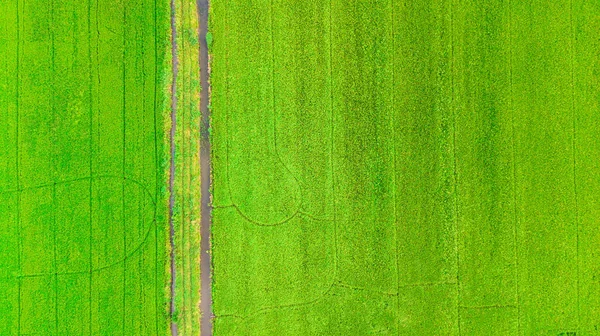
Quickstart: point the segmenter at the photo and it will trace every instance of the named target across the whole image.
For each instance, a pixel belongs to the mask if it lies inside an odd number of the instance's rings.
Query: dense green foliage
[[[164,123],[163,113],[167,99],[164,82],[168,79],[168,3],[142,1],[0,0],[0,128],[3,133],[0,140],[0,335],[142,335],[165,334],[167,330],[167,260]]]
[[[453,0],[396,1],[337,0],[216,0],[211,2],[212,59],[211,68],[214,197],[213,238],[215,335],[598,335],[600,327],[599,253],[600,228],[600,119],[598,100],[600,2],[578,0],[541,2],[499,0],[472,2]]]

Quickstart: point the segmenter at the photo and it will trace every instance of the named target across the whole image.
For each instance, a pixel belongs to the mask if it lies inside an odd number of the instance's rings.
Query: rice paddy
[[[598,96],[600,3],[580,0],[540,1],[374,0],[211,0],[208,31],[197,1],[12,0],[0,3],[0,226],[0,335],[475,335],[600,335],[600,219],[600,120]],[[203,62],[207,43],[211,67]]]
[[[139,1],[0,1],[0,86],[0,126],[4,134],[0,139],[0,225],[3,229],[0,235],[0,335],[140,335],[163,334],[167,331],[167,295],[165,288],[168,281],[165,169],[166,148],[163,115],[168,99],[165,83],[170,80],[165,56],[168,45],[168,7],[162,3]]]
[[[502,0],[483,2],[444,1],[364,1],[223,0],[211,2],[211,85],[214,209],[212,230],[214,335],[597,335],[600,323],[597,272],[599,169],[597,55],[598,4],[584,1],[526,2]]]

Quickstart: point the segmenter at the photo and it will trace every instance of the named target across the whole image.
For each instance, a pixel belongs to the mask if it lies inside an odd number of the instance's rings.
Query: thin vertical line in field
[[[155,208],[155,220],[154,224],[155,228],[155,270],[154,274],[155,298],[155,332],[157,336],[159,333],[159,318],[162,306],[159,299],[161,296],[159,293],[162,286],[159,286],[159,278],[158,276],[160,267],[158,267],[159,263],[158,242],[158,222],[156,222],[158,210],[157,208],[159,203],[158,199],[160,182],[160,176],[159,171],[161,167],[158,152],[158,138],[157,115],[158,104],[157,99],[158,77],[158,45],[157,26],[158,22],[157,17],[157,5],[156,0],[153,3],[154,39],[154,46],[153,50],[154,56],[154,64],[153,103],[153,116],[154,138],[154,156],[155,182],[154,201],[156,205]]]
[[[145,2],[141,1],[136,3],[136,5],[141,5],[142,18],[141,41],[141,58],[142,80],[142,134],[147,135],[147,95],[146,91],[147,85],[146,60],[146,33],[148,29],[147,22]],[[138,226],[141,232],[149,225],[146,221],[146,203],[144,193],[140,188],[138,191],[140,200],[138,203]],[[142,142],[142,159],[140,176],[142,176],[140,180],[146,183],[147,144],[145,138]],[[145,281],[141,281],[141,287],[140,292],[145,294],[141,294],[141,307],[147,307],[146,285]],[[147,260],[147,253],[142,250],[140,260],[138,261],[139,269],[143,269],[148,265]],[[148,330],[148,321],[150,320],[145,309],[144,309],[140,318],[144,321],[143,328],[141,324],[139,329]],[[142,278],[146,280],[146,275]]]
[[[56,159],[58,149],[57,148],[57,137],[56,132],[57,126],[55,98],[56,94],[55,83],[56,74],[55,67],[55,38],[54,5],[54,0],[50,1],[50,18],[51,54],[51,70],[52,78],[50,83],[52,95],[51,101],[52,125],[52,149],[51,153],[52,157],[52,166],[51,170],[52,186],[52,220],[53,258],[53,268],[54,272],[53,277],[54,307],[54,325],[56,334],[58,335],[58,287],[57,250],[56,227],[57,223],[56,218],[56,214],[57,210],[56,205],[56,182],[57,178]]]
[[[56,182],[58,178],[58,171],[56,163],[57,153],[58,155],[57,145],[58,141],[56,132],[57,126],[55,94],[56,73],[55,69],[56,63],[55,59],[56,55],[55,42],[56,37],[55,34],[54,1],[51,1],[51,47],[52,69],[52,78],[51,85],[53,94],[52,97],[51,105],[53,120],[53,135],[54,139],[53,144],[54,149],[52,153],[52,157],[53,165],[52,169],[53,189],[52,201],[53,217],[53,251],[54,273],[54,290],[55,300],[54,304],[55,316],[55,330],[58,336],[58,324],[59,320],[58,311],[58,275],[57,252],[57,223],[56,219],[57,215],[56,192]]]
[[[92,200],[93,194],[93,182],[94,178],[93,173],[93,77],[92,45],[91,16],[91,0],[87,0],[88,12],[87,25],[88,31],[88,88],[89,110],[89,202],[88,206],[89,220],[89,230],[88,234],[89,238],[89,277],[88,298],[89,310],[88,333],[92,336],[92,316],[93,312],[92,305],[92,293],[93,255],[93,204]]]
[[[395,114],[395,37],[395,5],[394,0],[391,0],[391,27],[392,49],[392,89],[391,98],[392,102],[391,107],[391,125],[392,133],[393,157],[392,155],[393,163],[393,184],[394,188],[393,193],[395,235],[395,256],[397,280],[396,293],[396,321],[397,335],[400,336],[400,325],[399,320],[400,316],[399,312],[400,304],[400,275],[398,255],[399,254],[398,245],[398,241],[399,231],[397,215],[397,188],[396,171],[397,173],[396,164],[396,137]]]
[[[174,227],[173,214],[175,199],[174,191],[175,175],[175,143],[177,99],[176,91],[177,87],[178,63],[178,58],[176,16],[175,0],[170,0],[171,51],[172,70],[171,87],[171,109],[170,114],[171,122],[169,138],[170,148],[169,186],[169,220],[170,268],[171,275],[170,288],[170,327],[172,336],[178,335],[177,325],[173,319],[175,311],[175,283],[176,277],[175,258]]]
[[[123,48],[122,55],[122,87],[123,91],[122,96],[122,121],[123,125],[122,148],[122,203],[123,239],[123,296],[122,305],[123,309],[122,316],[122,329],[124,335],[125,333],[126,289],[126,282],[127,270],[126,266],[127,262],[127,225],[125,206],[125,182],[126,176],[125,172],[126,154],[126,76],[126,33],[127,29],[126,14],[127,7],[125,2],[123,6],[122,28],[123,26],[122,47]]]
[[[100,62],[100,37],[99,14],[99,1],[101,0],[96,0],[95,7],[95,20],[96,38],[95,51],[96,57],[95,61],[96,67],[96,98],[98,102],[96,107],[96,111],[98,114],[97,124],[98,134],[98,144],[100,144],[99,132],[101,128],[99,116],[100,116],[100,109],[99,104],[100,100],[99,95],[100,81],[100,70],[99,66]],[[93,329],[93,322],[92,324],[93,311],[91,303],[92,303],[92,293],[90,293],[90,333]],[[92,274],[93,266],[93,259],[91,259],[90,268],[90,288],[92,288],[93,272]],[[93,258],[93,250],[92,239],[90,243],[91,248],[90,253],[91,254],[90,258]],[[89,179],[93,179],[92,175]],[[91,237],[93,239],[93,231]]]
[[[18,334],[21,335],[21,318],[22,304],[21,300],[22,292],[22,260],[21,256],[22,252],[22,232],[20,218],[20,201],[21,195],[19,169],[19,157],[20,153],[19,148],[19,137],[20,89],[20,63],[21,39],[20,4],[20,0],[16,0],[16,5],[17,36],[16,65],[16,141],[16,173],[17,195],[17,203],[16,214],[18,237],[18,251],[17,256],[19,268],[18,291],[18,301],[17,305],[18,313]]]
[[[332,203],[333,217],[334,241],[334,270],[332,280],[333,278],[332,284],[337,283],[338,261],[337,223],[336,208],[336,203],[337,199],[335,195],[334,149],[334,101],[333,64],[333,52],[332,23],[332,0],[329,0],[329,60],[330,94],[331,124],[331,161],[332,195],[333,205]]]
[[[511,144],[512,178],[513,200],[513,210],[514,246],[516,294],[517,322],[517,335],[519,335],[521,330],[520,309],[519,276],[519,259],[518,250],[519,246],[518,231],[517,200],[516,178],[515,143],[515,127],[514,122],[515,114],[513,98],[513,76],[512,53],[512,9],[510,0],[509,0],[508,4],[509,52],[509,75],[510,99],[511,121]]]
[[[270,19],[271,57],[272,66],[271,71],[271,98],[273,121],[273,137],[274,155],[278,157],[277,148],[277,131],[276,127],[277,123],[276,102],[275,93],[275,52],[274,31],[273,10],[274,12],[273,0],[270,0],[270,7],[269,9]],[[283,164],[283,162],[279,161]]]
[[[212,208],[210,202],[211,172],[211,148],[209,131],[210,127],[210,112],[208,108],[209,100],[209,69],[208,48],[206,39],[206,35],[208,30],[208,16],[209,0],[197,0],[197,11],[199,23],[199,60],[201,92],[200,99],[200,111],[202,116],[200,133],[200,155],[201,179],[201,225],[200,229],[201,241],[200,262],[201,280],[200,309],[201,315],[200,319],[201,333],[202,336],[208,336],[212,335],[212,304],[211,281],[212,268],[210,248],[210,241],[212,221]]]
[[[575,96],[574,65],[574,53],[575,49],[574,45],[576,41],[573,23],[573,0],[571,0],[570,5],[570,53],[571,81],[571,98],[572,102],[571,106],[572,118],[572,130],[573,134],[572,139],[572,150],[573,172],[574,203],[575,209],[576,239],[576,273],[577,279],[576,283],[577,325],[577,331],[580,332],[580,276],[579,253],[579,225],[578,202],[576,170],[576,134],[577,136],[576,127]]]
[[[450,27],[451,49],[450,64],[451,72],[450,70],[451,84],[451,99],[450,107],[452,111],[453,119],[453,132],[452,136],[453,146],[453,161],[454,195],[454,221],[456,257],[456,275],[457,297],[456,306],[457,318],[458,334],[461,335],[461,321],[460,302],[461,298],[460,283],[460,246],[458,240],[459,231],[458,204],[458,187],[456,149],[456,134],[457,122],[454,95],[454,21],[453,23],[454,15],[453,9],[454,1],[450,0]]]
[[[52,198],[53,220],[53,254],[54,282],[53,286],[55,299],[54,302],[55,331],[58,336],[58,323],[59,319],[58,312],[58,275],[57,254],[57,250],[56,227],[57,223],[56,218],[57,207],[56,206],[56,183],[54,180],[52,190]]]
[[[275,85],[275,55],[274,28],[273,12],[274,12],[273,0],[270,0],[270,26],[271,48],[271,59],[272,63],[271,76],[272,74],[271,83],[271,87],[272,91],[271,93],[273,121],[273,130],[274,154],[283,165],[283,162],[281,161],[277,152],[277,117],[276,108]]]
[[[224,105],[225,117],[226,121],[225,122],[227,131],[226,144],[226,163],[227,191],[233,206],[235,206],[235,201],[234,203],[231,190],[229,161],[230,157],[230,140],[229,136],[230,118],[230,114],[228,108],[230,83],[229,80],[229,54],[228,33],[229,23],[228,12],[229,0],[224,0],[228,4],[223,7],[225,8],[224,15],[224,23],[225,29],[224,29],[225,53],[226,53],[224,62],[225,66],[225,101]]]

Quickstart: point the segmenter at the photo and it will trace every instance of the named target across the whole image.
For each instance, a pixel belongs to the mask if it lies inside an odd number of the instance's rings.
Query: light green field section
[[[600,335],[598,265],[600,177],[600,121],[598,92],[600,4],[587,1],[524,2],[504,0],[473,2],[455,0],[397,1],[368,1],[220,0],[211,2],[211,87],[213,166],[213,293],[216,335]]]
[[[0,335],[161,335],[167,333],[167,237],[165,171],[166,156],[164,111],[168,103],[165,87],[170,72],[165,56],[168,50],[168,2],[90,0],[86,2],[66,0],[42,1],[3,0],[0,4],[0,124],[3,135],[0,139],[0,271]]]
[[[200,113],[199,109],[200,95],[199,71],[198,20],[195,0],[176,0],[175,5],[175,12],[177,55],[176,107],[175,148],[174,200],[173,215],[175,252],[175,304],[174,319],[179,335],[200,335],[200,328],[200,219]]]

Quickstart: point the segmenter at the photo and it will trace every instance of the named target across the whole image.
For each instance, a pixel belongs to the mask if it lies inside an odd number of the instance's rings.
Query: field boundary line
[[[395,1],[391,0],[391,27],[392,49],[392,89],[391,98],[392,102],[391,111],[391,121],[392,137],[393,153],[392,157],[393,163],[393,184],[394,188],[393,193],[394,217],[395,249],[396,281],[396,319],[395,317],[397,335],[400,336],[400,293],[400,272],[398,256],[399,254],[398,242],[399,230],[397,210],[397,194],[398,184],[396,176],[397,172],[396,136],[395,113],[395,57],[396,53],[395,38]]]
[[[17,30],[16,34],[17,39],[16,62],[16,72],[17,76],[16,81],[16,180],[17,190],[20,190],[20,174],[19,170],[20,166],[19,130],[20,110],[20,65],[21,43],[21,35],[20,0],[16,0],[16,12]],[[18,239],[18,251],[17,256],[19,268],[19,273],[22,273],[22,237],[22,231],[20,213],[21,203],[21,194],[17,192],[17,202],[16,213]],[[18,316],[18,334],[21,335],[22,303],[22,280],[18,279],[18,300],[17,304]]]
[[[53,180],[52,191],[52,231],[53,249],[52,253],[53,261],[53,267],[54,273],[52,274],[53,282],[52,286],[54,294],[54,326],[56,334],[59,335],[58,328],[58,273],[57,250],[57,239],[56,234],[57,227],[56,187],[57,169],[56,165],[57,147],[57,137],[56,130],[57,126],[56,111],[56,94],[53,94],[50,103],[50,107],[52,115],[52,132],[51,137],[52,141],[51,150],[51,175]],[[51,39],[51,49],[50,53],[51,59],[51,69],[52,79],[50,83],[52,92],[56,93],[56,74],[55,25],[54,8],[55,2],[52,0],[50,2],[50,20],[51,26],[49,30]]]
[[[145,27],[141,31],[141,39],[142,43],[141,58],[142,88],[143,95],[142,96],[142,116],[143,134],[147,132],[146,126],[147,102],[147,96],[146,92],[147,86],[146,59],[146,39],[147,23],[145,15],[141,24]],[[137,215],[141,222],[141,227],[145,229],[146,223],[146,219],[144,215],[146,207],[146,200],[138,194],[140,201],[138,204]],[[146,154],[146,150],[142,151],[141,177],[146,178],[146,163],[147,159]],[[146,254],[142,253],[138,262],[138,266],[141,270],[147,262]],[[141,299],[141,306],[146,308],[147,304],[146,295],[143,295]],[[148,318],[147,313],[144,309],[142,313],[142,320],[147,322]],[[145,1],[140,2],[142,12],[146,13]],[[141,292],[146,293],[146,283],[141,283]],[[142,334],[144,330],[141,323],[138,328],[138,333]],[[147,323],[142,324],[148,329]],[[144,150],[146,148],[146,144],[144,144]],[[153,266],[156,267],[156,261]],[[152,285],[156,286],[156,282]]]
[[[335,189],[335,166],[334,162],[335,154],[335,134],[334,129],[335,125],[334,110],[334,104],[333,59],[333,46],[332,23],[333,25],[332,16],[332,0],[329,0],[329,66],[330,88],[330,99],[331,121],[331,151],[330,158],[331,164],[332,200],[334,245],[334,270],[332,279],[333,279],[331,286],[333,286],[338,276],[338,246],[337,223],[337,219],[336,202],[337,204]]]
[[[93,92],[93,72],[91,26],[91,0],[87,0],[87,26],[88,58],[88,87],[89,109],[89,163],[89,174],[90,178],[88,191],[89,195],[88,211],[89,219],[88,237],[89,241],[88,245],[89,251],[89,256],[88,260],[89,264],[89,270],[88,301],[89,307],[88,320],[88,332],[91,336],[93,333],[92,322],[93,308],[93,288],[92,283],[93,277],[92,273],[93,267],[93,186],[93,131],[93,119],[94,115],[93,110],[93,101],[94,97]]]
[[[415,283],[399,284],[398,287],[401,288],[425,287],[434,286],[453,285],[457,285],[457,281],[436,281],[434,282],[425,282]]]
[[[154,199],[156,205],[161,184],[161,180],[159,172],[161,166],[158,151],[158,128],[157,123],[158,101],[158,72],[158,38],[157,34],[158,30],[157,7],[157,0],[153,0],[153,4],[154,44],[153,48],[154,56],[154,72],[153,95],[153,118],[154,136],[155,182]],[[155,288],[155,329],[157,336],[159,333],[159,314],[161,306],[159,298],[159,294],[161,286],[158,285],[159,281],[158,280],[159,267],[156,267],[154,272]],[[155,263],[159,265],[158,240],[158,225],[156,222],[154,231],[155,235]],[[96,18],[96,24],[98,21],[96,16]]]
[[[574,203],[575,209],[576,239],[576,297],[577,327],[577,331],[580,331],[581,326],[580,309],[580,275],[579,252],[580,235],[579,220],[578,194],[576,168],[577,168],[576,159],[576,145],[577,141],[576,120],[575,93],[575,67],[574,56],[576,39],[573,21],[573,0],[570,0],[570,56],[571,78],[571,106],[572,128],[573,135],[572,138],[572,150],[573,172]]]
[[[122,95],[122,104],[121,108],[122,118],[122,165],[122,177],[123,179],[121,189],[122,202],[121,207],[123,230],[123,252],[124,256],[123,261],[123,279],[122,283],[123,289],[122,305],[123,309],[122,314],[122,333],[125,334],[125,322],[126,300],[127,287],[126,285],[127,273],[126,260],[125,256],[127,255],[127,227],[126,227],[125,182],[126,144],[126,92],[127,94],[126,85],[126,42],[127,22],[126,18],[127,14],[127,3],[123,2],[123,8],[122,25],[123,29],[122,34],[122,70],[122,86],[123,90]]]
[[[451,89],[450,106],[453,118],[452,146],[453,156],[454,200],[454,221],[456,256],[456,282],[457,296],[456,307],[457,319],[458,335],[462,335],[461,325],[460,300],[461,302],[460,279],[460,257],[459,228],[459,220],[458,216],[459,212],[458,181],[456,150],[456,137],[457,121],[454,90],[455,82],[454,51],[455,47],[454,32],[454,1],[452,0],[449,5],[450,7],[450,31],[451,46],[450,65]]]
[[[511,151],[512,155],[511,159],[512,163],[512,177],[513,199],[514,243],[515,272],[516,290],[517,323],[517,334],[519,334],[521,329],[521,323],[519,279],[519,274],[520,270],[519,265],[519,250],[517,203],[517,187],[516,167],[515,126],[515,122],[514,124],[515,114],[513,92],[513,71],[512,54],[513,50],[512,45],[512,36],[513,32],[512,25],[512,4],[511,0],[508,0],[508,11],[509,17],[508,21],[509,35],[509,76],[510,98],[511,122]]]
[[[517,307],[517,305],[513,305],[509,304],[510,305],[492,305],[472,306],[467,306],[459,305],[459,308],[462,309],[472,309],[476,310],[491,309],[501,309],[505,308],[510,309],[516,309]]]
[[[337,281],[334,285],[343,288],[350,289],[354,291],[362,291],[366,292],[373,293],[390,297],[398,297],[400,293],[396,292],[389,292],[376,289],[369,288],[367,287],[355,286],[341,281]]]

